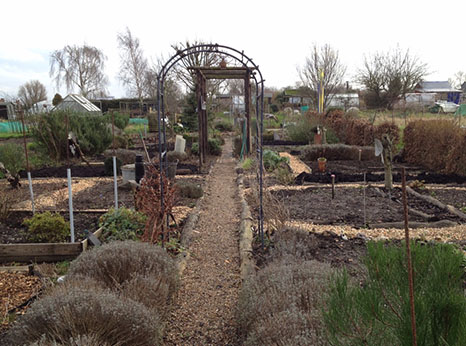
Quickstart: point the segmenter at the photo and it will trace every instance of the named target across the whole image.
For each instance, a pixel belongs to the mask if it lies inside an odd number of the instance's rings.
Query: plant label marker
[[[71,238],[71,242],[73,243],[75,242],[74,223],[73,207],[72,196],[72,190],[71,173],[71,169],[67,168],[68,187],[69,197],[69,212],[70,226]]]
[[[332,185],[332,199],[334,199],[335,195],[335,174],[333,174],[331,175]]]

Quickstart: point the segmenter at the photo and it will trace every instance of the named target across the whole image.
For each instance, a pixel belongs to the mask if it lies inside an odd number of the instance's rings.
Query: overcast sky
[[[101,49],[108,58],[105,71],[110,80],[109,91],[112,96],[121,97],[127,95],[117,78],[120,63],[116,35],[129,27],[135,37],[139,38],[148,59],[162,55],[166,58],[174,51],[169,47],[176,42],[194,40],[223,44],[242,50],[258,64],[266,81],[266,86],[281,87],[293,85],[299,80],[297,67],[303,64],[313,44],[329,44],[339,51],[341,60],[348,68],[346,80],[352,81],[355,72],[362,64],[364,55],[397,47],[408,49],[429,66],[430,74],[426,80],[446,80],[459,70],[466,71],[465,23],[466,1],[414,1],[410,0],[370,1],[357,0],[347,1],[334,0],[280,1],[271,0],[201,1],[178,0],[148,1],[98,1],[7,0],[1,2],[0,71],[0,93],[16,94],[20,85],[30,80],[37,79],[47,86],[49,100],[57,91],[64,95],[68,94],[65,89],[58,90],[49,77],[49,61],[50,53],[67,45],[81,45],[85,43]]]

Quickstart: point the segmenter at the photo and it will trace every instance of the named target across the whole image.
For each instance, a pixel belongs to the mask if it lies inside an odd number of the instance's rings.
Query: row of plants
[[[360,269],[351,275],[343,269],[334,269],[328,264],[313,260],[313,252],[318,246],[310,233],[297,229],[287,229],[276,232],[265,258],[267,264],[244,283],[240,296],[238,317],[244,345],[330,345],[412,345],[412,337],[405,244],[390,242],[368,242],[367,253],[360,261]],[[412,241],[411,245],[414,275],[414,300],[416,316],[417,339],[419,345],[463,345],[466,338],[466,298],[463,285],[465,277],[465,256],[455,245]]]
[[[170,302],[178,286],[178,278],[174,261],[168,253],[160,247],[141,242],[127,241],[115,241],[85,252],[72,262],[64,283],[58,284],[47,291],[9,331],[6,337],[9,345],[161,345],[165,320]]]

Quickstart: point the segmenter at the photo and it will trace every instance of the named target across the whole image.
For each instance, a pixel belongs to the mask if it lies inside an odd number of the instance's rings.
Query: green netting
[[[21,133],[22,131],[22,127],[21,122],[17,121],[11,121],[7,122],[0,122],[0,133]],[[27,131],[27,127],[26,125],[26,129]]]
[[[130,124],[143,124],[147,125],[148,123],[148,119],[142,118],[130,118],[129,121]]]
[[[463,104],[459,106],[455,113],[455,115],[457,115],[466,116],[466,104]]]

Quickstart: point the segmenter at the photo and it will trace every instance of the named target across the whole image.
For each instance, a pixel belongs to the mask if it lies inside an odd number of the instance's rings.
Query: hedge
[[[404,131],[404,158],[406,162],[422,166],[427,169],[439,172],[451,174],[466,175],[466,153],[465,149],[466,141],[466,130],[458,127],[453,121],[447,120],[418,120],[409,123]]]

